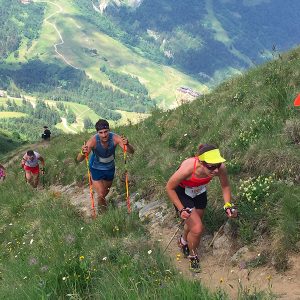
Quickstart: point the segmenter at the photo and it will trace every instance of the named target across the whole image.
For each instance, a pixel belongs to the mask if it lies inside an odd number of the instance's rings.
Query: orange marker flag
[[[296,106],[300,106],[300,94],[297,94],[299,95],[295,98],[294,103],[295,108]]]

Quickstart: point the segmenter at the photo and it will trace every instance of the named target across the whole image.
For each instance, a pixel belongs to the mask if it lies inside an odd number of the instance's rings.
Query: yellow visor
[[[212,164],[216,164],[221,163],[226,161],[221,155],[219,149],[215,149],[208,151],[198,156],[201,161],[205,161],[207,163]]]

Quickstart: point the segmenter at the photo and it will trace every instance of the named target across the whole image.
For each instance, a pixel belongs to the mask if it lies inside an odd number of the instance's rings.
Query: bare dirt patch
[[[166,251],[173,263],[180,272],[189,278],[194,280],[198,280],[211,290],[215,291],[219,289],[224,289],[231,299],[237,299],[240,289],[253,293],[257,291],[263,290],[268,293],[271,293],[280,299],[293,300],[300,300],[300,255],[292,255],[289,257],[290,269],[283,273],[277,273],[273,266],[269,265],[253,268],[241,268],[241,266],[233,266],[230,261],[231,256],[223,256],[217,257],[213,255],[212,248],[208,246],[212,238],[211,236],[207,237],[204,236],[201,242],[200,249],[201,272],[197,274],[193,273],[189,270],[189,264],[188,259],[184,258],[177,245],[177,240],[180,236],[181,230],[180,230],[169,246]],[[152,239],[161,243],[162,249],[165,249],[168,243],[174,234],[177,228],[176,223],[172,222],[172,224],[161,226],[157,224],[153,224],[150,228]],[[258,255],[264,250],[260,247],[251,249],[248,254],[253,257]]]
[[[272,265],[266,265],[262,267],[246,268],[239,265],[233,266],[230,261],[231,255],[218,256],[213,255],[212,249],[209,245],[213,236],[204,235],[201,242],[200,251],[201,272],[197,274],[190,271],[188,259],[184,258],[176,244],[181,232],[181,228],[170,244],[165,252],[181,274],[193,280],[197,280],[212,291],[223,289],[230,297],[230,299],[237,299],[241,289],[252,294],[256,291],[264,291],[273,295],[280,299],[291,300],[300,300],[300,255],[290,255],[289,260],[290,269],[283,273],[278,273]],[[91,209],[89,197],[89,189],[87,186],[83,187],[79,187],[74,184],[66,187],[61,186],[51,187],[51,192],[61,193],[68,198],[71,203],[79,209],[84,218],[91,220]],[[150,223],[149,228],[151,235],[153,241],[159,243],[164,250],[177,229],[178,224],[170,214],[165,220],[162,225],[154,222]],[[265,240],[260,246],[252,247],[247,254],[250,257],[255,257],[261,254],[269,244]]]

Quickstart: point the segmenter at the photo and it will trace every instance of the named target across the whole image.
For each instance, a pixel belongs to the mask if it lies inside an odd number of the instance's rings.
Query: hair
[[[109,129],[109,124],[107,120],[103,119],[100,119],[96,122],[95,127],[96,131],[98,131],[104,129]]]
[[[214,145],[210,144],[201,144],[198,146],[198,150],[197,155],[200,155],[208,151],[213,150],[218,148]]]
[[[28,156],[33,156],[34,155],[34,151],[32,150],[28,150],[27,153]]]

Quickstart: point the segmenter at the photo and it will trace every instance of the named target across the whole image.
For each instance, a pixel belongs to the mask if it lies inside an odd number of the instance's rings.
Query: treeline
[[[14,133],[14,137],[20,139],[20,140],[35,141],[41,139],[41,135],[43,131],[43,126],[48,125],[47,123],[45,124],[44,120],[30,117],[22,117],[20,118],[6,118],[0,119],[0,128],[10,132]],[[54,127],[53,127],[51,128],[52,136],[58,135],[62,132]]]
[[[107,67],[103,65],[103,66],[100,67],[100,70],[108,76],[110,81],[116,86],[117,86],[122,89],[136,95],[140,95],[139,94],[147,96],[148,92],[146,88],[143,84],[142,85],[137,77],[134,77],[127,74],[123,74],[119,73],[107,68]]]
[[[129,8],[126,6],[116,6],[112,5],[107,7],[103,15],[93,9],[92,4],[89,0],[76,0],[76,3],[84,15],[99,28],[107,34],[118,39],[129,47],[134,51],[136,47],[140,49],[139,53],[154,61],[168,65],[174,65],[179,69],[203,81],[213,76],[216,70],[226,68],[230,65],[236,68],[246,67],[245,63],[232,54],[224,44],[216,40],[214,35],[214,31],[206,26],[201,20],[205,18],[206,14],[205,3],[194,0],[180,1],[160,0],[142,1],[140,5],[134,9]],[[153,34],[148,33],[149,28]]]
[[[24,5],[18,0],[0,0],[0,58],[4,59],[11,53],[18,50],[20,44],[23,38],[27,38],[27,46],[29,47],[34,39],[38,37],[41,26],[44,16],[44,3],[30,3],[30,5]],[[16,56],[19,54],[16,52]]]
[[[26,101],[24,98],[22,101],[22,105],[18,105],[12,100],[8,99],[5,106],[3,105],[0,106],[0,111],[4,111],[21,112],[28,114],[31,118],[42,120],[45,124],[51,125],[55,125],[61,121],[58,111],[56,109],[52,108],[43,101],[39,99],[36,103],[35,109],[31,103],[32,102]]]
[[[116,120],[122,116],[113,110],[119,109],[127,111],[146,112],[156,104],[147,96],[143,94],[136,95],[132,95],[104,86],[100,83],[92,80],[87,77],[84,71],[77,70],[69,66],[63,67],[53,64],[47,64],[39,60],[32,60],[27,63],[20,65],[19,69],[15,70],[6,69],[4,68],[0,70],[0,89],[6,89],[10,87],[12,81],[17,88],[30,94],[34,94],[41,97],[58,101],[70,101],[87,105],[102,117],[109,119]]]
[[[121,23],[120,25],[112,20],[110,16],[96,12],[93,7],[93,2],[89,0],[74,0],[79,9],[82,14],[81,18],[85,19],[87,22],[92,23],[102,31],[108,35],[120,41],[132,50],[136,52],[136,48],[141,49],[138,53],[143,55],[145,57],[158,63],[166,64],[170,63],[168,58],[160,50],[160,45],[157,43],[145,32],[141,35],[138,34],[129,30],[130,26],[124,29]],[[136,23],[132,23],[131,25],[134,29],[136,27]]]
[[[149,40],[160,48],[161,53],[167,56],[168,64],[172,64],[181,70],[192,75],[200,80],[205,81],[208,77],[203,77],[203,73],[212,77],[216,70],[226,68],[230,65],[236,68],[245,67],[245,64],[231,53],[225,45],[215,39],[215,32],[205,24],[206,13],[205,2],[194,0],[179,1],[161,0],[155,0],[149,1],[145,0],[135,9],[130,9],[126,6],[119,7],[115,6],[108,7],[106,11],[107,17],[129,34],[140,38]],[[148,32],[149,28],[153,33],[153,37],[149,36]]]
[[[118,39],[122,42],[142,50],[143,54],[155,61],[160,61],[165,64],[170,64],[204,82],[208,82],[211,77],[220,75],[231,68],[240,69],[248,68],[253,63],[261,63],[266,60],[274,44],[279,51],[290,49],[299,43],[300,26],[298,20],[300,5],[298,0],[291,0],[286,3],[282,1],[264,1],[251,5],[246,4],[245,1],[222,1],[218,4],[212,3],[212,10],[228,37],[228,41],[224,42],[216,37],[216,32],[207,16],[206,1],[190,0],[183,1],[163,0],[144,0],[134,9],[125,5],[114,5],[112,0],[102,15],[92,8],[91,0],[76,0],[77,5],[81,7],[81,11],[104,31],[111,36]],[[236,54],[237,49],[242,55]],[[265,49],[267,54],[262,53]]]
[[[263,52],[265,48],[269,53],[274,47],[281,52],[289,49],[299,44],[300,27],[299,24],[299,15],[300,5],[298,0],[290,0],[286,2],[277,0],[275,1],[264,1],[259,5],[243,5],[238,1],[227,2],[226,4],[221,1],[215,8],[217,14],[221,13],[224,15],[222,23],[223,28],[234,36],[239,36],[239,38],[233,40],[234,46],[242,52],[246,54],[257,63],[263,62],[269,54]],[[237,11],[240,16],[238,19],[231,16],[233,11]]]
[[[48,105],[42,100],[37,100],[35,107],[34,108],[30,101],[23,99],[21,105],[17,105],[15,101],[8,99],[4,105],[0,105],[0,111],[20,112],[28,114],[26,115],[28,116],[19,118],[0,119],[0,126],[1,128],[14,133],[14,138],[19,139],[31,140],[35,140],[39,139],[41,135],[41,131],[42,127],[46,125],[52,127],[51,131],[56,135],[60,131],[53,127],[61,121],[59,113],[56,109],[52,108]]]

